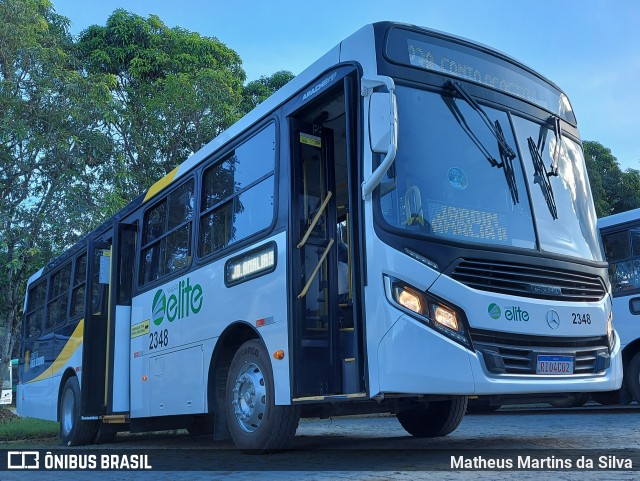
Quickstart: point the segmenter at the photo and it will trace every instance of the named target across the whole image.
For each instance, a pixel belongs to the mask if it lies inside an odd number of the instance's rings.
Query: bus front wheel
[[[625,371],[626,383],[632,397],[636,402],[640,404],[640,352],[636,353],[629,363]]]
[[[285,448],[294,435],[297,428],[300,415],[299,407],[290,405],[279,406],[275,405],[273,376],[269,357],[263,342],[253,339],[242,344],[235,354],[230,365],[226,388],[227,421],[231,437],[238,448],[257,453],[273,451]]]
[[[78,446],[92,443],[96,436],[98,428],[98,422],[82,420],[80,414],[80,389],[78,381],[76,377],[72,375],[66,382],[63,388],[59,406],[60,436],[63,445],[70,446]]]
[[[398,412],[397,417],[403,428],[410,434],[415,437],[439,437],[448,435],[458,427],[462,420],[467,407],[467,396],[460,396],[450,400],[430,402],[426,408],[416,408]]]

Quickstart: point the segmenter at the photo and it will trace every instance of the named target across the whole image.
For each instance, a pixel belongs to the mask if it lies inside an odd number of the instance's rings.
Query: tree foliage
[[[260,79],[249,82],[243,90],[241,109],[242,113],[247,113],[269,97],[269,96],[289,82],[295,76],[289,71],[282,71],[277,72],[270,76],[262,76]]]
[[[584,154],[595,205],[598,218],[640,207],[640,171],[633,169],[622,171],[616,158],[612,153],[610,149],[595,141],[583,141]]]
[[[115,150],[111,165],[113,182],[114,210],[120,207],[148,187],[154,181],[171,171],[178,164],[237,120],[245,75],[238,54],[214,38],[205,37],[181,28],[169,28],[155,15],[145,18],[117,9],[108,20],[106,26],[91,26],[82,33],[77,45],[79,56],[87,73],[110,75],[112,100],[111,109],[106,114],[108,129]]]
[[[68,225],[77,217],[75,208],[85,187],[94,181],[93,172],[85,168],[90,149],[104,140],[97,114],[108,93],[95,78],[81,75],[74,66],[72,39],[68,32],[68,19],[55,14],[49,0],[1,0],[0,5],[0,263],[4,269],[0,280],[0,323],[5,327],[0,342],[0,359],[5,361],[11,353],[14,336],[18,333],[19,315],[25,278],[34,271],[34,264],[40,264],[65,245],[73,234]],[[82,197],[82,203],[86,204],[90,197]],[[75,196],[73,203],[69,196]]]

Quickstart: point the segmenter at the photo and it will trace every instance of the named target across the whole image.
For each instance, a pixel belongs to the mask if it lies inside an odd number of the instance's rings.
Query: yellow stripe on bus
[[[173,180],[178,172],[179,166],[178,166],[150,187],[145,196],[144,202],[146,202],[170,184]]]
[[[84,319],[80,320],[80,321],[60,353],[51,365],[46,370],[33,380],[27,382],[27,384],[48,378],[54,376],[59,370],[63,368],[72,356],[82,344],[83,338],[83,333]]]

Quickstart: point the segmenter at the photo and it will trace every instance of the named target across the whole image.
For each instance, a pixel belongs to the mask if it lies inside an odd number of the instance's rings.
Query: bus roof
[[[615,214],[605,217],[598,219],[598,228],[604,228],[622,224],[634,221],[640,219],[640,208]]]

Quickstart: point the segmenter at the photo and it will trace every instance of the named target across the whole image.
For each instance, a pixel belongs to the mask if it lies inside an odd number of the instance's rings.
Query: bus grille
[[[591,302],[598,301],[605,296],[606,290],[600,277],[594,274],[584,273],[538,266],[497,261],[461,260],[451,274],[452,278],[474,289],[525,297],[551,300],[581,302]]]
[[[538,354],[547,355],[567,355],[574,356],[574,374],[592,374],[604,371],[610,364],[609,350],[607,346],[606,337],[578,338],[554,338],[535,336],[512,335],[500,333],[483,331],[471,331],[470,333],[475,349],[482,354],[489,371],[496,373],[517,374],[535,374]]]

